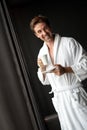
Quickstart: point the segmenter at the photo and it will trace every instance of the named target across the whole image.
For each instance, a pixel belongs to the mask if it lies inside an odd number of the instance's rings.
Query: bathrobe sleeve
[[[47,79],[47,75],[46,73],[45,80],[43,79],[43,75],[39,67],[38,70],[37,74],[40,81],[43,85],[49,85],[50,84],[48,78]]]
[[[47,79],[47,75],[46,73],[45,79],[44,81],[43,75],[40,69],[41,68],[38,68],[37,75],[40,81],[43,85],[49,85],[50,84],[48,78]],[[46,45],[44,43],[41,49],[40,48],[37,58],[40,58],[42,55],[47,54],[47,50],[48,52]]]
[[[71,66],[76,76],[79,80],[80,81],[85,80],[87,77],[87,53],[83,48],[76,40],[72,38],[70,41],[71,43],[71,51],[72,55],[73,65]]]

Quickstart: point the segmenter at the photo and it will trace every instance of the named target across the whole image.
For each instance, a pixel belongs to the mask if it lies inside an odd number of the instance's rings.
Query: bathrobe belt
[[[61,86],[61,88],[53,89],[49,92],[49,94],[54,93],[52,92],[57,93],[62,92],[75,89],[79,87],[82,87],[82,84],[80,83],[77,84],[65,86]]]

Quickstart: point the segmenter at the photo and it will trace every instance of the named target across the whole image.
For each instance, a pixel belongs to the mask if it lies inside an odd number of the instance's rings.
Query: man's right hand
[[[37,64],[40,68],[42,72],[46,70],[46,64],[45,66],[40,58],[38,59],[37,60]]]

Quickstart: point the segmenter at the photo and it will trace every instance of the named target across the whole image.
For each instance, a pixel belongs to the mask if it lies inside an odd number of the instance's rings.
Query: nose
[[[44,31],[43,29],[42,34],[45,35],[46,33],[45,29]]]

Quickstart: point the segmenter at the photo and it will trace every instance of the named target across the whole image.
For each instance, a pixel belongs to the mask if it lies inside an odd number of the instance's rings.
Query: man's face
[[[47,23],[42,22],[44,23],[39,23],[35,25],[34,29],[35,35],[43,41],[48,42],[52,39],[52,32],[50,27],[45,24]]]

